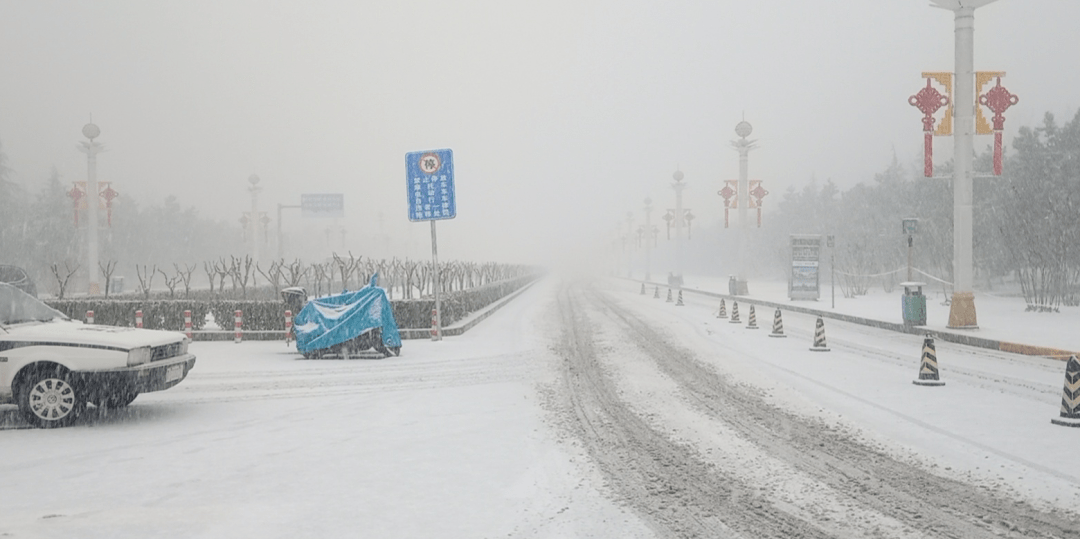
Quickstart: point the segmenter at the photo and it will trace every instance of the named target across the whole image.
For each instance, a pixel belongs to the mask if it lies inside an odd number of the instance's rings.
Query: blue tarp
[[[374,328],[380,328],[383,345],[388,348],[401,347],[401,339],[385,289],[375,286],[379,274],[375,274],[368,285],[358,290],[316,299],[309,301],[294,319],[294,328],[298,351],[304,353],[325,349],[352,339]]]

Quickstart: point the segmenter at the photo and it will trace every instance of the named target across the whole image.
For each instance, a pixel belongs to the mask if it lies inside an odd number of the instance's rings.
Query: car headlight
[[[187,338],[185,337],[182,342],[180,353],[180,355],[183,355],[188,353],[188,348],[191,341]]]
[[[129,366],[135,366],[147,363],[151,360],[151,347],[140,347],[129,350],[127,364]]]

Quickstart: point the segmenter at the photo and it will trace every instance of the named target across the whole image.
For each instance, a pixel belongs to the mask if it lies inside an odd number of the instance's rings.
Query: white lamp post
[[[935,6],[954,12],[955,27],[954,44],[955,67],[954,120],[953,134],[954,142],[954,174],[953,178],[954,194],[954,290],[950,308],[948,328],[974,329],[978,327],[972,284],[973,280],[973,177],[972,172],[973,146],[975,130],[974,113],[975,104],[973,44],[974,24],[974,10],[997,0],[931,0]]]
[[[731,143],[739,155],[739,175],[736,202],[738,209],[738,217],[740,230],[736,279],[736,288],[733,293],[737,295],[748,295],[747,271],[747,254],[749,238],[748,212],[750,199],[748,173],[748,152],[755,148],[755,141],[746,139],[752,132],[752,125],[744,120],[736,125],[735,130],[740,139]]]
[[[673,182],[671,186],[675,192],[676,202],[674,217],[676,232],[675,267],[674,283],[668,283],[681,287],[683,283],[682,260],[682,232],[685,216],[682,205],[682,191],[687,185],[683,183],[684,175],[681,170],[677,170],[672,174]]]
[[[645,252],[645,281],[651,281],[651,253],[652,243],[656,241],[656,236],[658,232],[651,223],[651,219],[652,203],[651,198],[645,198],[644,204],[645,223],[640,234],[644,242]]]
[[[258,232],[260,223],[259,214],[257,207],[257,195],[263,189],[257,185],[261,181],[257,175],[253,174],[247,179],[251,185],[248,189],[251,194],[252,205],[250,217],[248,223],[251,227],[252,253],[252,258],[254,262],[259,262],[259,243]]]
[[[86,199],[87,203],[87,231],[88,253],[87,261],[88,281],[88,295],[96,295],[100,293],[100,284],[98,280],[98,209],[99,199],[98,184],[96,176],[96,155],[106,150],[104,146],[93,141],[100,135],[100,129],[94,123],[88,123],[82,129],[82,134],[89,139],[89,143],[81,140],[78,149],[88,155],[88,165]]]

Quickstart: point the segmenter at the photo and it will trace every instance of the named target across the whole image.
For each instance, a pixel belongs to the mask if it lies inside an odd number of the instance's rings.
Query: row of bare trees
[[[279,259],[267,263],[254,261],[250,256],[231,256],[203,262],[202,267],[209,289],[198,293],[216,297],[249,298],[249,294],[261,287],[277,298],[283,288],[302,286],[310,293],[319,296],[367,286],[374,274],[379,274],[379,285],[387,290],[391,298],[411,299],[431,295],[434,290],[434,273],[432,262],[396,258],[388,260],[368,258],[349,252],[343,256],[333,252],[332,258],[322,262],[306,263],[298,259],[290,261]],[[446,293],[470,289],[503,280],[519,277],[534,271],[530,266],[454,261],[447,261],[439,263],[439,279],[441,291]],[[154,265],[136,265],[137,292],[149,300],[156,278],[167,289],[169,298],[190,298],[193,291],[193,277],[198,265],[174,263],[171,271]],[[62,266],[54,263],[51,267],[61,299],[65,296],[70,280],[80,267],[66,263]],[[111,294],[108,285],[116,267],[116,261],[107,261],[99,266],[106,283],[105,298]]]

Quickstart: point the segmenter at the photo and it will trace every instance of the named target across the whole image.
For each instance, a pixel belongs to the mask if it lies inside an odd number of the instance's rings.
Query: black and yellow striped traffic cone
[[[736,301],[733,301],[731,317],[728,323],[741,323],[739,316],[738,305]]]
[[[657,287],[656,285],[654,289],[654,294],[653,298],[655,299],[659,299],[660,298],[658,285]]]
[[[727,318],[727,315],[725,301],[726,300],[722,299],[721,300],[718,313],[716,318],[723,319]]]
[[[749,309],[748,324],[745,329],[758,329],[756,318],[755,308],[752,304]]]
[[[813,351],[830,351],[830,348],[827,347],[825,335],[823,319],[819,316],[817,319],[816,324],[813,344],[810,350]]]
[[[682,289],[680,290],[678,294],[677,299],[676,306],[684,306]]]
[[[1068,361],[1066,366],[1065,381],[1060,416],[1059,418],[1053,418],[1051,423],[1063,426],[1080,427],[1080,362],[1074,354]]]
[[[923,350],[922,355],[918,378],[913,381],[914,384],[924,386],[942,386],[946,384],[940,380],[938,366],[936,356],[936,350],[932,336],[927,334],[924,340]]]
[[[783,330],[783,325],[781,315],[781,311],[777,308],[774,315],[774,320],[773,324],[772,333],[769,334],[770,337],[785,338],[787,337]]]
[[[644,282],[641,284],[640,295],[645,295],[646,293],[646,288]]]
[[[666,302],[671,302],[673,301],[672,290],[669,288],[667,292],[667,295]]]

